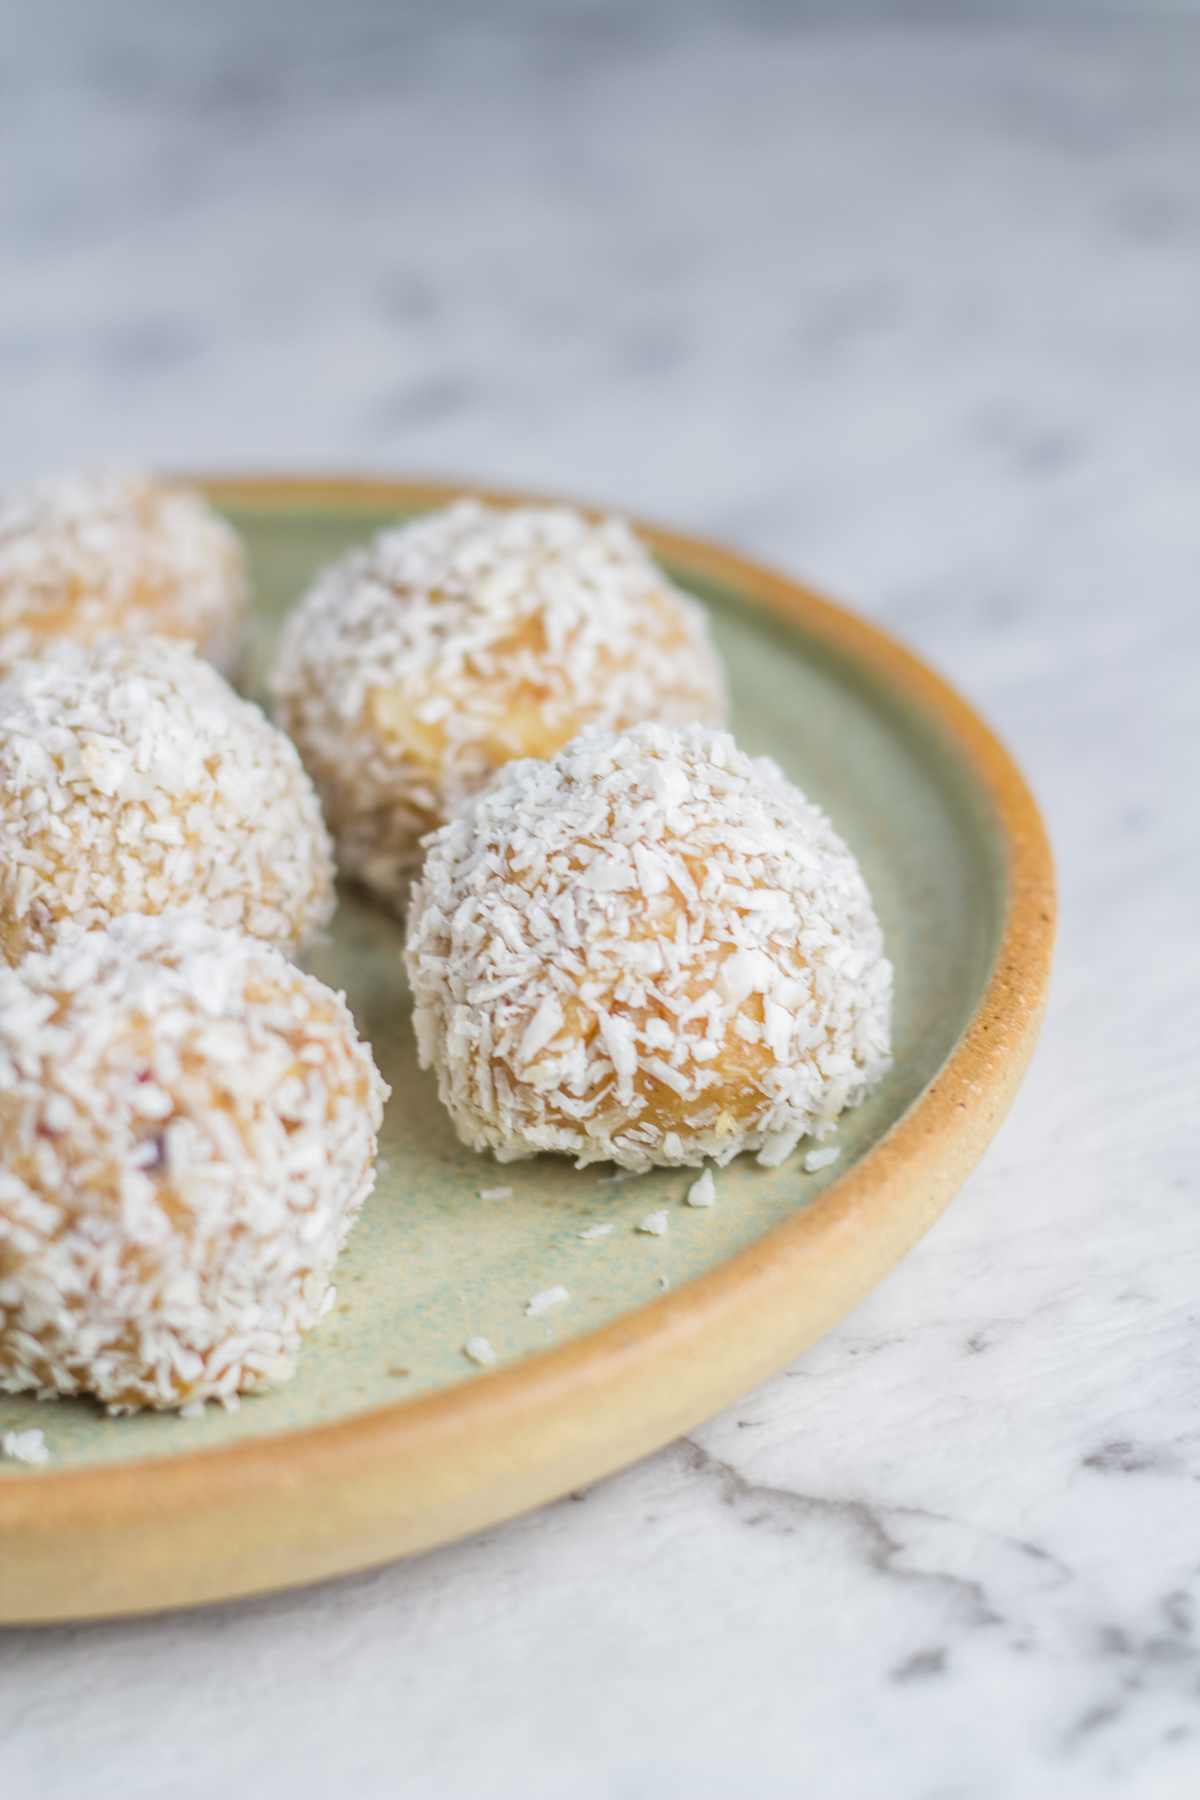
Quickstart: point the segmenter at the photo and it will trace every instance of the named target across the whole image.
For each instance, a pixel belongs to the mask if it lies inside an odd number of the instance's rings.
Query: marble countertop
[[[1193,809],[1197,539],[1195,8],[1056,8],[553,3],[487,6],[49,0],[13,7],[7,27],[0,476],[113,460],[195,467],[396,471],[570,491],[731,542],[812,578],[908,640],[979,705],[1019,757],[1044,808],[1062,874],[1061,947],[1044,1039],[1018,1103],[979,1170],[925,1241],[860,1309],[793,1366],[682,1442],[562,1503],[422,1558],[303,1592],[154,1620],[0,1633],[0,1752],[5,1800],[429,1796],[433,1800],[1025,1800],[1169,1799],[1200,1791],[1200,1473]]]

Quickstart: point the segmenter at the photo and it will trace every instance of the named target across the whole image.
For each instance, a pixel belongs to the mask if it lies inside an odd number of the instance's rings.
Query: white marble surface
[[[878,1293],[796,1365],[682,1443],[564,1503],[421,1559],[309,1591],[187,1616],[0,1634],[0,1785],[7,1800],[362,1796],[545,1800],[1007,1800],[1200,1793],[1200,1430],[1197,1423],[1194,845],[1196,522],[1196,46],[1193,7],[864,7],[533,4],[468,7],[30,0],[8,8],[0,474],[131,457],[166,465],[397,470],[539,485],[610,500],[734,542],[813,577],[906,637],[962,687],[1011,742],[1043,802],[1062,870],[1062,943],[1045,1039],[1014,1114],[945,1219]]]

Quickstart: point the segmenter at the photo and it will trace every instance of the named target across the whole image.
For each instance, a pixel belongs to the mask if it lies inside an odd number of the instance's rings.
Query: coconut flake
[[[690,1186],[687,1196],[687,1204],[692,1207],[711,1207],[715,1202],[716,1196],[714,1179],[711,1169],[705,1168],[699,1178]]]
[[[841,1154],[840,1148],[832,1147],[821,1149],[817,1149],[807,1152],[804,1159],[804,1166],[807,1172],[813,1173],[831,1165]]]
[[[566,1303],[570,1297],[569,1290],[562,1286],[555,1286],[539,1292],[532,1297],[525,1308],[526,1316],[536,1316],[552,1308]]]
[[[482,1336],[472,1336],[464,1346],[464,1354],[472,1361],[481,1366],[490,1366],[496,1362],[496,1354],[488,1339]]]
[[[0,1435],[0,1454],[13,1460],[36,1466],[44,1464],[49,1460],[49,1452],[43,1431],[35,1427],[21,1431],[9,1430]]]
[[[662,1209],[649,1214],[636,1226],[636,1230],[641,1233],[658,1236],[666,1235],[669,1228],[669,1217],[666,1209]]]

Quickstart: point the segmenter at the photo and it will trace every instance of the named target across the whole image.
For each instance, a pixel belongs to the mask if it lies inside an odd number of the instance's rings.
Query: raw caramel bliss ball
[[[586,731],[548,763],[512,763],[435,836],[413,896],[406,951],[421,1061],[437,1071],[440,1094],[463,1141],[506,1161],[545,1150],[572,1153],[580,1164],[609,1159],[629,1169],[729,1160],[741,1150],[757,1150],[762,1164],[777,1165],[806,1133],[821,1134],[844,1108],[860,1101],[888,1068],[892,975],[865,883],[854,859],[820,812],[766,758],[750,759],[722,731],[645,725],[619,736]]]
[[[137,475],[99,474],[52,478],[0,495],[0,673],[64,640],[90,644],[111,633],[154,634],[191,641],[202,655],[228,675],[236,663],[246,603],[245,558],[237,535],[194,490]]]
[[[93,1395],[111,1407],[166,1407],[253,1391],[291,1375],[301,1336],[330,1305],[329,1272],[372,1184],[376,1137],[387,1091],[342,999],[260,942],[179,914],[119,918],[102,930],[73,934],[0,976],[0,1391]]]
[[[155,913],[177,907],[295,951],[312,938],[333,913],[332,856],[315,792],[290,741],[254,705],[239,698],[219,674],[184,645],[155,638],[114,638],[88,648],[64,644],[38,661],[22,662],[0,685],[0,955],[15,964],[27,951],[48,949],[64,919],[86,928],[127,912]]]
[[[271,679],[275,716],[294,739],[322,797],[343,871],[359,877],[390,905],[402,907],[421,860],[420,840],[511,758],[550,756],[589,722],[613,730],[644,720],[720,722],[726,709],[723,679],[700,606],[673,586],[620,520],[590,521],[568,507],[499,509],[466,500],[376,538],[371,546],[327,570],[288,621]]]

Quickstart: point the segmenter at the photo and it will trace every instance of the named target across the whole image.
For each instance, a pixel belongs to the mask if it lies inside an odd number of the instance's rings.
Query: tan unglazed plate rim
[[[5,1482],[0,1487],[0,1619],[10,1622],[95,1617],[199,1604],[333,1577],[454,1539],[571,1491],[667,1443],[781,1367],[859,1303],[931,1225],[980,1157],[1012,1101],[1035,1045],[1048,985],[1055,916],[1053,864],[1042,820],[1018,769],[987,726],[948,685],[892,638],[779,573],[708,542],[637,523],[638,534],[675,568],[729,586],[745,602],[802,629],[807,638],[887,685],[934,725],[949,757],[966,766],[992,806],[992,825],[1006,852],[1007,906],[992,973],[966,1030],[935,1078],[886,1134],[815,1201],[717,1268],[591,1334],[438,1393],[329,1424],[216,1450]],[[216,503],[298,507],[376,506],[406,512],[441,506],[467,490],[499,504],[530,503],[533,497],[444,484],[291,478],[200,480]]]

